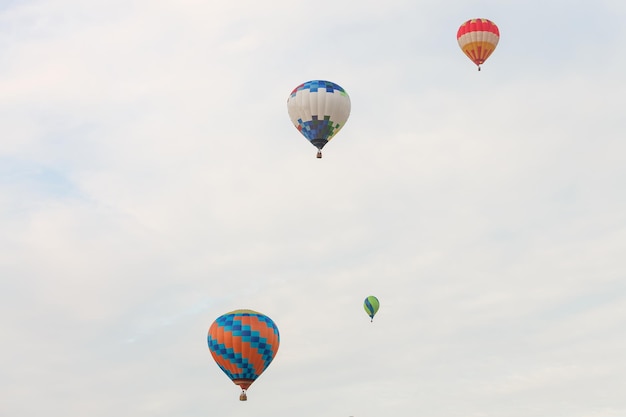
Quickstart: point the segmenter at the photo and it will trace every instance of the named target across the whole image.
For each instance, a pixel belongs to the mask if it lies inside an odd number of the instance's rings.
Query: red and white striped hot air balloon
[[[478,67],[479,72],[481,68],[480,65],[483,64],[496,48],[500,36],[498,27],[490,20],[482,18],[478,18],[468,20],[461,25],[457,33],[457,40],[460,47],[463,51]]]

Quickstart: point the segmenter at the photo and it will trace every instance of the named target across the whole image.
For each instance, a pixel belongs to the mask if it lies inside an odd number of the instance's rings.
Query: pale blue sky
[[[557,1],[319,1],[315,6],[287,1],[42,1],[0,2],[0,329],[0,415],[18,417],[112,416],[288,416],[571,417],[614,417],[626,415],[626,284],[626,145],[624,140],[626,7],[622,1],[575,2]],[[274,362],[250,389],[247,404],[238,402],[238,390],[213,362],[205,342],[209,325],[222,313],[245,307],[267,313],[281,330],[281,345]],[[286,100],[294,86],[311,79],[327,79],[342,85],[351,97],[353,111],[344,129],[326,146],[322,160],[288,120]],[[503,38],[480,73],[455,44],[458,25],[472,17],[488,17],[498,24]],[[373,324],[361,307],[366,295],[377,295],[382,305]]]

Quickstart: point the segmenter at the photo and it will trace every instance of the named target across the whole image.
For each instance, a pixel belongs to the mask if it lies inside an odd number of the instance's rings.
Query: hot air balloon
[[[351,106],[350,98],[343,88],[333,82],[321,80],[312,80],[297,86],[291,93],[287,101],[288,113],[293,124],[308,141],[318,149],[317,158],[322,158],[321,150],[341,129],[349,117]]]
[[[370,317],[372,322],[374,317],[378,310],[380,305],[379,300],[374,296],[368,296],[364,301],[363,306],[366,312],[369,316]]]
[[[273,360],[278,350],[280,338],[278,328],[270,318],[258,312],[244,309],[230,312],[219,317],[213,322],[208,331],[208,346],[214,360],[226,375],[243,390],[240,395],[240,401],[247,401],[246,391],[249,387],[263,372]]]
[[[467,56],[478,66],[479,72],[482,65],[492,53],[495,49],[499,41],[499,29],[494,23],[487,19],[479,18],[475,18],[467,21],[461,25],[457,33],[457,40],[460,47]]]

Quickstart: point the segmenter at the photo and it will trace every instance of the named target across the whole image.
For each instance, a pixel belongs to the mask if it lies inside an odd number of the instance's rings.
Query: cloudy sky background
[[[622,0],[576,1],[375,1],[321,0],[314,4],[284,0],[156,1],[3,0],[0,7],[0,414],[13,417],[122,416],[254,416],[609,417],[626,416],[626,142],[624,138],[626,98],[626,5]],[[206,331],[216,317],[241,307],[269,314],[281,330],[281,346],[274,362],[249,391],[248,403],[238,402],[238,390],[214,364],[206,345]],[[344,87],[352,99],[352,114],[344,129],[325,147],[323,160],[289,122],[285,101],[294,86],[311,79],[329,79]],[[488,17],[500,26],[501,44],[479,73],[455,43],[458,25],[472,17]],[[366,295],[377,295],[382,306],[373,324],[361,307]]]

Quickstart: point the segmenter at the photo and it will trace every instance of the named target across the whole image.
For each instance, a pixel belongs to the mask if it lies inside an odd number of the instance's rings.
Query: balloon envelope
[[[291,93],[287,101],[288,113],[293,124],[304,137],[313,145],[318,148],[318,157],[321,157],[321,150],[343,127],[349,116],[351,108],[350,98],[343,88],[333,82],[322,80],[312,80],[297,86]]]
[[[457,40],[460,47],[470,60],[476,64],[480,71],[480,65],[484,63],[493,52],[498,44],[500,35],[498,27],[491,20],[480,18],[471,19],[463,23],[458,30],[457,35]]]
[[[278,328],[270,318],[258,312],[250,310],[236,310],[218,317],[209,328],[207,341],[212,357],[225,374],[237,385],[242,388],[242,400],[246,399],[245,392],[249,387],[263,372],[273,360],[278,350],[280,339]]]
[[[368,296],[364,301],[363,306],[367,314],[368,314],[372,322],[375,315],[379,309],[380,304],[378,299],[374,296]]]

